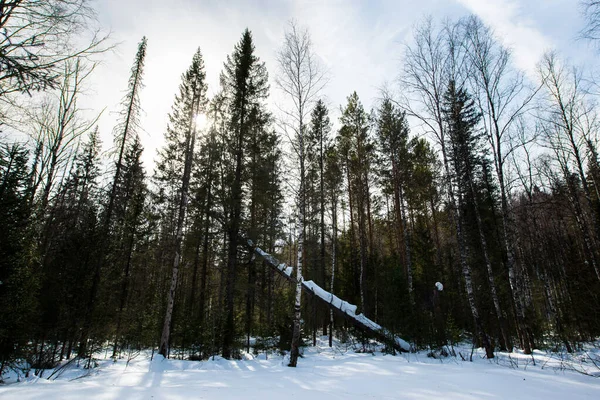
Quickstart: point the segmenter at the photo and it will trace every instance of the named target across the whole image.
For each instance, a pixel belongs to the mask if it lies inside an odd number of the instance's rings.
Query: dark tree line
[[[279,56],[280,69],[276,82],[292,103],[280,121],[268,110],[269,77],[247,29],[226,59],[216,95],[208,99],[203,55],[199,48],[181,79],[154,169],[150,174],[142,164],[143,145],[138,135],[147,40],[140,41],[114,133],[113,153],[103,160],[95,120],[85,120],[77,106],[83,81],[94,71],[84,58],[65,60],[63,71],[49,82],[10,81],[22,91],[50,89],[48,99],[30,116],[31,142],[23,145],[2,138],[0,159],[0,371],[24,361],[37,371],[76,356],[83,360],[109,345],[114,358],[137,349],[153,348],[166,357],[205,359],[218,354],[226,358],[240,357],[241,352],[269,348],[292,349],[291,366],[296,366],[301,345],[320,336],[365,338],[315,301],[304,299],[248,248],[246,239],[295,267],[296,281],[309,280],[353,304],[359,312],[421,348],[438,348],[469,337],[491,357],[499,350],[565,347],[569,351],[599,335],[600,177],[595,104],[581,74],[550,53],[539,64],[539,82],[530,84],[511,64],[510,53],[478,19],[470,17],[438,27],[431,20],[417,26],[400,70],[398,92],[379,101],[373,111],[366,111],[356,91],[349,95],[334,130],[334,113],[319,96],[326,80],[317,68],[308,33],[291,23]]]

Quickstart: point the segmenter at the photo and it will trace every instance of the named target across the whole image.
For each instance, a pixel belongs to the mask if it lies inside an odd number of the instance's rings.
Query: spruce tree
[[[117,221],[113,234],[115,238],[114,258],[113,263],[117,269],[115,282],[118,289],[114,291],[119,292],[116,318],[115,337],[113,349],[113,357],[117,356],[119,348],[119,342],[123,331],[128,329],[127,320],[123,329],[124,318],[131,318],[131,314],[125,315],[129,292],[131,284],[132,269],[134,268],[134,254],[140,239],[139,237],[146,224],[145,220],[147,189],[145,181],[146,177],[141,158],[143,150],[139,138],[135,136],[124,157],[122,170],[123,176],[119,189],[116,195],[118,204],[115,210],[115,214]]]
[[[268,75],[264,64],[256,55],[251,33],[247,28],[242,35],[241,40],[235,46],[232,54],[227,57],[221,77],[221,85],[228,117],[228,134],[226,138],[227,165],[225,170],[224,183],[228,189],[225,193],[224,201],[226,218],[225,225],[227,244],[225,299],[225,317],[223,333],[222,356],[230,359],[234,354],[234,343],[236,335],[234,301],[238,262],[238,247],[241,243],[239,238],[242,221],[243,204],[245,199],[244,186],[244,175],[247,165],[247,142],[265,107],[264,103],[268,95]]]
[[[128,89],[121,103],[122,109],[119,115],[119,122],[114,130],[117,158],[115,165],[115,169],[102,219],[100,239],[101,255],[98,260],[93,274],[93,282],[87,307],[86,321],[83,329],[82,340],[79,351],[79,356],[84,356],[87,350],[86,345],[87,338],[90,333],[92,318],[96,305],[96,299],[100,284],[102,271],[106,266],[105,256],[111,245],[110,240],[111,224],[113,220],[114,208],[118,188],[121,182],[122,168],[123,159],[128,145],[134,138],[139,128],[139,114],[141,113],[140,92],[144,86],[142,82],[147,44],[147,40],[144,36],[138,46],[128,83]]]
[[[93,286],[94,272],[101,253],[98,244],[100,229],[98,218],[100,206],[100,191],[98,185],[100,174],[100,144],[97,128],[89,136],[76,155],[70,172],[58,193],[49,204],[47,222],[44,235],[47,239],[43,243],[42,256],[40,260],[40,318],[35,338],[38,345],[35,364],[38,368],[55,362],[56,346],[59,340],[63,344],[58,358],[69,356],[73,347],[78,340],[88,346],[88,337],[80,338],[83,329],[87,327],[94,329],[94,336],[92,341],[105,339],[102,330],[107,326],[98,319],[100,309],[95,310],[93,319],[87,315],[89,297]],[[65,348],[67,341],[69,346]]]
[[[314,216],[311,220],[316,220],[319,246],[317,267],[313,277],[316,283],[322,287],[326,287],[326,243],[325,239],[326,233],[325,217],[326,211],[325,169],[326,153],[330,141],[329,134],[331,129],[331,125],[328,113],[328,109],[323,101],[319,100],[316,104],[311,115],[311,123],[307,133],[307,156],[309,162],[308,175],[309,186],[315,188],[313,191],[312,201],[308,201],[314,211],[308,215]],[[322,320],[323,324],[323,335],[327,334],[328,316],[324,315]],[[313,343],[315,341],[317,322],[315,321],[313,329]]]
[[[170,341],[173,312],[181,258],[184,226],[188,204],[190,181],[194,164],[194,155],[198,130],[203,128],[197,126],[198,115],[205,112],[207,87],[202,55],[199,48],[193,57],[191,66],[182,76],[182,81],[169,118],[170,122],[165,137],[167,143],[165,147],[159,154],[156,177],[159,183],[163,181],[176,190],[170,193],[173,197],[169,200],[175,204],[174,214],[165,216],[173,218],[169,224],[172,228],[172,274],[167,299],[167,304],[158,353],[167,358]]]
[[[342,124],[339,134],[340,152],[344,160],[347,178],[348,192],[348,197],[350,208],[350,225],[351,249],[357,244],[353,241],[358,240],[359,253],[358,258],[358,269],[354,277],[358,291],[362,313],[366,315],[370,313],[367,301],[367,276],[369,253],[372,249],[372,231],[371,202],[369,185],[371,169],[373,160],[373,144],[369,134],[370,128],[370,116],[365,111],[356,91],[347,98],[348,102],[342,113],[340,120]],[[351,256],[351,263],[355,262]]]
[[[28,152],[22,145],[2,143],[0,147],[0,305],[0,322],[0,383],[6,366],[17,358],[27,355],[26,348],[35,325],[35,311],[38,307],[35,295],[37,290],[37,274],[28,259],[28,244],[26,239],[28,235],[30,209],[28,199],[29,183]]]
[[[121,180],[121,171],[123,167],[122,163],[127,150],[127,145],[132,143],[136,138],[137,132],[139,128],[139,116],[141,112],[140,93],[143,88],[143,76],[147,44],[147,40],[144,36],[138,46],[128,83],[128,89],[121,103],[122,109],[119,115],[119,122],[114,130],[116,149],[118,155],[115,167],[115,171],[108,202],[105,218],[106,224],[110,224],[115,200],[116,192]]]
[[[404,115],[395,107],[390,99],[384,99],[379,109],[377,120],[377,134],[379,145],[379,153],[381,157],[381,164],[382,182],[387,191],[392,193],[395,213],[396,227],[397,250],[399,254],[403,254],[407,285],[410,301],[414,306],[413,279],[413,270],[411,256],[411,248],[410,231],[406,209],[407,205],[406,194],[408,184],[411,180],[410,149],[408,124]]]
[[[467,201],[474,202],[473,189],[474,172],[478,162],[477,153],[479,137],[475,129],[480,118],[480,114],[476,111],[474,102],[463,88],[456,87],[455,82],[450,80],[444,99],[443,112],[447,126],[450,155],[450,162],[453,168],[454,177],[457,187],[458,208],[457,217],[459,221],[457,228],[457,234],[463,245],[466,240],[466,210],[468,206]],[[469,306],[474,320],[476,332],[482,344],[485,348],[487,357],[492,359],[495,355],[488,336],[485,332],[477,301],[473,280],[472,269],[468,261],[462,264],[462,270]],[[489,256],[486,261],[490,271]],[[485,240],[481,244],[485,250]],[[472,203],[473,208],[478,206]],[[494,276],[490,273],[490,277]]]

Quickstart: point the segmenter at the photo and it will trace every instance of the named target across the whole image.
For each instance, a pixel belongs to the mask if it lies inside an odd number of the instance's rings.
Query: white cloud
[[[534,72],[537,63],[545,51],[552,47],[551,40],[537,28],[532,20],[523,14],[520,2],[516,0],[455,0],[473,13],[479,16],[485,23],[493,28],[497,35],[508,47],[512,48],[516,66],[530,74]]]
[[[168,2],[157,0],[106,0],[98,3],[101,23],[113,30],[115,40],[121,42],[118,53],[108,55],[93,77],[96,95],[86,100],[86,107],[96,110],[107,108],[99,124],[105,145],[112,143],[111,131],[114,124],[115,110],[124,91],[137,44],[143,35],[148,36],[148,51],[144,81],[146,86],[141,99],[145,114],[142,118],[145,163],[150,170],[158,147],[162,144],[168,114],[182,74],[189,65],[196,48],[200,46],[205,59],[210,95],[218,90],[219,75],[226,57],[240,38],[243,29],[247,27],[253,32],[257,53],[266,64],[272,81],[276,73],[275,52],[280,47],[286,23],[291,17],[309,28],[317,52],[330,72],[331,80],[324,92],[331,107],[331,119],[337,121],[339,105],[344,105],[349,94],[356,89],[367,110],[371,107],[381,84],[395,80],[401,64],[402,42],[408,35],[415,21],[428,14],[439,20],[447,16],[456,17],[461,10],[460,4],[478,15],[513,46],[516,61],[520,68],[531,69],[549,43],[522,14],[515,0],[457,0],[453,2],[438,0],[422,0],[418,2],[399,2],[395,0],[375,0],[367,2],[356,0],[261,0],[257,1],[175,0]],[[277,88],[271,85],[272,102],[277,100]]]

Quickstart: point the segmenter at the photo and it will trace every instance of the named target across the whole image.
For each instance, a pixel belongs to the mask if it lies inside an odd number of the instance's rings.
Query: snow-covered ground
[[[125,359],[114,363],[110,360],[100,360],[97,368],[89,370],[78,368],[67,369],[57,378],[46,379],[52,371],[46,371],[43,378],[30,378],[22,382],[0,386],[0,399],[170,399],[311,399],[556,399],[600,399],[600,377],[588,376],[572,370],[573,367],[592,374],[600,371],[595,365],[583,362],[565,363],[559,356],[538,352],[532,357],[516,353],[499,355],[497,359],[490,361],[481,358],[482,354],[477,352],[473,355],[474,362],[463,362],[460,356],[441,359],[428,358],[425,352],[394,356],[377,353],[357,353],[338,344],[331,350],[322,339],[320,346],[307,348],[296,369],[286,367],[286,358],[272,354],[266,360],[264,354],[254,357],[246,354],[245,360],[230,361],[217,358],[213,361],[200,362],[155,358],[151,362],[149,353],[141,353],[127,365]],[[465,348],[458,350],[468,358],[470,349]]]

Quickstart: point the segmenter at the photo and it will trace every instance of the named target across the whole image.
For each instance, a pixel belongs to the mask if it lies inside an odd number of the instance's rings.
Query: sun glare
[[[198,114],[195,119],[196,127],[198,130],[202,130],[206,127],[207,123],[207,118],[205,114],[201,113],[202,114]]]

